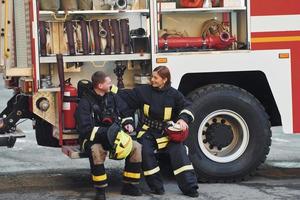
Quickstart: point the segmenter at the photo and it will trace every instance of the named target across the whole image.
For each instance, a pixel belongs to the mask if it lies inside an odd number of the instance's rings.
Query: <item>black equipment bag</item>
[[[90,96],[92,93],[93,89],[92,82],[90,80],[82,79],[84,80],[79,80],[77,84],[78,96],[78,98],[82,98],[84,96]]]

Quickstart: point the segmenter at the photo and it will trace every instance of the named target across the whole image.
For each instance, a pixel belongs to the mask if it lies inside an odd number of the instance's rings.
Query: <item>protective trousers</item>
[[[188,157],[186,147],[181,143],[168,142],[167,146],[163,149],[169,154],[171,162],[172,169],[179,187],[182,192],[185,193],[189,192],[192,188],[194,189],[198,189],[197,181],[195,173],[192,165]],[[141,140],[142,146],[142,154],[143,160],[142,167],[146,181],[151,190],[156,191],[154,190],[159,190],[163,189],[163,183],[162,178],[160,174],[160,169],[157,162],[154,151],[159,148],[156,140],[149,135],[145,135]]]
[[[107,173],[106,175],[104,164],[108,151],[103,148],[103,145],[98,143],[94,144],[87,142],[83,145],[85,146],[85,150],[88,154],[90,163],[92,180],[93,183],[95,188],[103,188],[107,187],[108,184],[107,179]],[[123,174],[123,183],[137,184],[139,183],[141,176],[141,159],[142,161],[141,152],[141,146],[138,142],[134,141],[133,142],[133,147],[131,152],[130,155],[126,158],[124,171]]]

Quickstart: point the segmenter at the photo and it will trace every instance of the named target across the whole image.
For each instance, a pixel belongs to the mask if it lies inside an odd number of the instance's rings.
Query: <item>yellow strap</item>
[[[149,128],[150,127],[144,124],[142,127],[143,130],[148,130]]]
[[[127,172],[125,170],[123,175],[126,177],[136,179],[140,179],[141,175],[142,174],[138,173]]]
[[[157,139],[156,140],[156,141],[158,145],[158,149],[161,149],[166,147],[169,141],[168,137],[162,137]]]
[[[112,85],[111,90],[112,93],[116,94],[118,91],[118,87],[114,85]]]
[[[106,174],[98,176],[92,175],[92,180],[96,182],[104,181],[107,180],[107,175]]]
[[[94,127],[91,134],[90,139],[90,141],[93,141],[95,138],[96,132],[98,131],[99,127]]]
[[[172,109],[172,107],[165,107],[164,112],[164,121],[167,121],[171,119]]]
[[[194,169],[192,165],[187,165],[182,167],[181,167],[175,170],[174,171],[174,175],[177,175],[185,171],[189,170],[193,170]]]
[[[158,145],[158,149],[161,149],[166,147],[168,143],[169,142],[165,142],[163,143],[159,143]]]
[[[145,133],[146,131],[147,130],[149,129],[149,125],[148,127],[145,123],[142,127],[142,130],[138,132],[137,137],[137,138],[141,138]]]
[[[139,131],[137,137],[138,138],[142,137],[145,133],[147,131]]]
[[[153,175],[154,174],[160,171],[160,169],[161,168],[157,167],[151,170],[144,171],[144,175],[147,176]]]
[[[144,109],[143,107],[144,113],[144,115],[148,117],[149,116],[149,112],[150,106],[148,104],[144,104]]]
[[[163,137],[156,139],[157,144],[158,143],[167,142],[169,141],[168,137]]]

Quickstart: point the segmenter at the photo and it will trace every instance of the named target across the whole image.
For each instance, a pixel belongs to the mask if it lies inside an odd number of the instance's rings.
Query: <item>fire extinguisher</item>
[[[198,8],[203,7],[203,1],[205,0],[180,0],[180,6],[183,8]]]
[[[71,84],[70,79],[70,78],[66,80],[64,84],[64,99],[63,106],[64,124],[64,128],[67,129],[74,129],[76,128],[76,124],[74,116],[77,106],[76,100],[77,98],[77,89]]]

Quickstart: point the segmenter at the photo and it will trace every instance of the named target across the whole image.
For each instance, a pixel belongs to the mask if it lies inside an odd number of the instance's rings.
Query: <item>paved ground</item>
[[[24,200],[30,199],[34,200],[47,199],[53,200],[72,199],[92,199],[94,194],[89,179],[89,165],[87,159],[71,160],[62,153],[60,149],[40,147],[36,145],[34,133],[32,129],[31,122],[27,121],[20,125],[20,128],[26,132],[27,138],[19,139],[13,149],[8,149],[0,146],[0,200]],[[256,176],[245,182],[228,184],[209,184],[203,183],[199,184],[200,195],[198,199],[213,200],[250,200],[255,199],[274,200],[287,199],[296,200],[300,199],[300,136],[286,135],[281,132],[281,127],[275,127],[273,131],[272,144],[270,153],[265,164],[261,166]],[[133,197],[121,196],[119,193],[121,186],[121,174],[124,162],[108,161],[106,165],[109,177],[109,187],[107,195],[107,200],[115,200],[122,199],[131,200],[154,200],[158,199],[167,200],[182,200],[187,198],[181,194],[173,177],[165,177],[165,182],[166,194],[163,196],[151,195],[148,188],[143,180],[141,187],[144,194],[142,197]],[[11,91],[4,89],[0,80],[0,111],[4,108],[6,102],[11,95]]]

